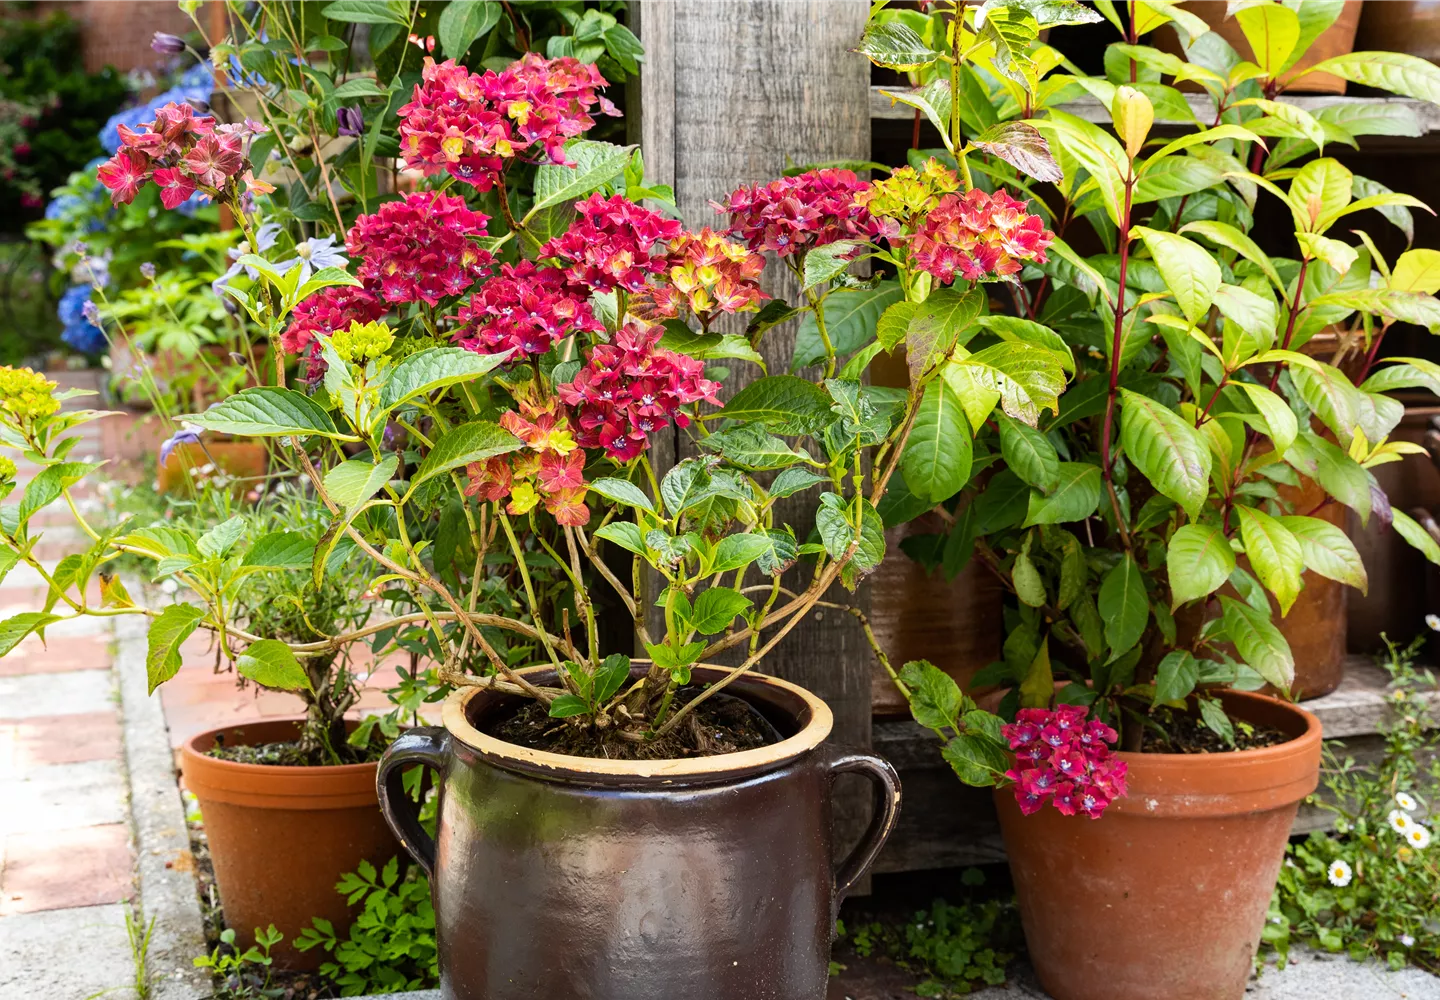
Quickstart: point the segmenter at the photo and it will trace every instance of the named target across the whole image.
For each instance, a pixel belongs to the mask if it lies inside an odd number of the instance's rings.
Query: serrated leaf
[[[242,562],[242,566],[257,568],[286,570],[311,568],[316,544],[314,537],[298,532],[273,532],[260,537],[250,548]]]
[[[744,387],[721,409],[719,416],[740,421],[754,421],[773,427],[781,434],[813,434],[833,420],[830,395],[821,387],[806,379],[791,375],[775,375],[761,378]]]
[[[149,693],[153,694],[157,687],[174,676],[182,665],[180,646],[195,630],[206,614],[202,609],[186,604],[173,604],[165,607],[151,623],[147,639],[146,663]]]
[[[1057,164],[1046,140],[1035,127],[1023,122],[1010,121],[994,125],[970,141],[972,145],[996,156],[1013,166],[1022,173],[1041,181],[1057,183],[1063,180],[1063,173]]]
[[[524,445],[518,438],[497,424],[486,421],[475,421],[452,429],[437,441],[412,477],[410,491],[420,484],[455,469],[519,449]]]
[[[645,541],[640,528],[632,522],[621,522],[617,521],[606,525],[596,530],[595,536],[613,543],[637,555],[645,555],[646,551]]]
[[[752,605],[750,599],[729,588],[711,586],[696,598],[691,624],[702,635],[712,635],[726,630],[737,616],[745,613]]]
[[[547,713],[551,718],[566,718],[586,714],[591,711],[590,705],[582,698],[576,695],[567,693],[554,698],[548,706]]]
[[[847,271],[852,258],[861,244],[853,240],[841,240],[816,247],[805,253],[802,272],[803,276],[802,290],[806,290],[831,281]]]
[[[819,475],[808,469],[796,468],[792,467],[781,471],[772,482],[768,491],[771,497],[782,498],[790,496],[819,483],[826,483],[830,481],[827,477]]]
[[[236,659],[236,669],[239,674],[264,687],[274,690],[292,691],[303,690],[314,691],[308,675],[287,644],[276,639],[263,639],[249,645]]]
[[[346,511],[350,511],[374,497],[394,476],[398,466],[398,459],[393,453],[378,463],[360,459],[350,459],[330,469],[323,478],[326,493]]]
[[[567,156],[576,163],[577,167],[541,166],[540,171],[565,172],[558,179],[547,183],[547,192],[537,200],[522,221],[522,226],[540,211],[581,198],[623,172],[638,147],[632,145],[623,147],[586,140],[576,140],[566,147]],[[577,151],[575,147],[582,144],[584,152]],[[537,189],[541,184],[537,178]]]
[[[867,23],[859,45],[854,51],[864,55],[878,66],[909,72],[930,64],[941,57],[940,53],[929,47],[913,29],[900,20],[871,20]]]
[[[606,477],[591,481],[588,485],[589,490],[615,502],[634,508],[642,509],[652,514],[656,513],[652,500],[636,485],[626,480]]]
[[[1168,545],[1166,562],[1171,592],[1171,605],[1172,610],[1187,602],[1208,596],[1224,584],[1236,567],[1235,557],[1228,540],[1219,528],[1211,525],[1192,523],[1177,528]]]
[[[380,409],[387,412],[411,400],[451,385],[477,378],[491,371],[508,360],[510,353],[485,355],[460,348],[429,348],[408,356],[396,365],[380,392]]]
[[[24,612],[0,621],[0,657],[7,655],[24,639],[33,632],[43,635],[43,631],[46,626],[60,620],[58,616],[42,612]]]
[[[1033,426],[1037,425],[1040,412],[1046,409],[1059,414],[1058,398],[1065,385],[1065,373],[1057,355],[1047,349],[1023,343],[1002,343],[977,352],[962,360],[959,365],[972,370],[980,386],[999,393],[1002,408],[1006,414]]]
[[[196,540],[196,546],[201,554],[214,557],[223,557],[240,539],[244,534],[246,527],[245,518],[235,515],[208,530]]]
[[[267,386],[247,389],[215,404],[205,411],[188,418],[191,422],[210,430],[242,437],[304,436],[316,435],[338,439],[353,439],[353,435],[338,430],[328,413],[309,397],[292,389]]]
[[[726,536],[717,544],[711,572],[731,572],[745,567],[773,549],[773,542],[762,533],[743,533]]]
[[[909,703],[913,719],[922,726],[938,731],[948,728],[959,729],[959,717],[964,707],[964,696],[954,679],[926,660],[908,661],[899,672],[900,679],[909,693]]]

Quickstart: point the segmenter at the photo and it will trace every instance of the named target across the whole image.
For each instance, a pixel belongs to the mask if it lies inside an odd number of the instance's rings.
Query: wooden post
[[[866,0],[637,0],[630,5],[631,22],[647,52],[640,77],[629,93],[630,140],[642,144],[648,178],[674,186],[678,210],[689,228],[727,224],[709,205],[740,185],[779,178],[788,163],[870,159],[869,62],[848,50],[858,44],[868,11]],[[761,664],[763,671],[798,682],[824,699],[835,713],[834,742],[868,748],[871,734],[871,652],[854,618],[844,612],[816,610]],[[867,788],[846,786],[837,797],[836,845],[849,846],[867,821],[870,806]],[[771,374],[788,371],[793,351],[794,324],[768,334],[762,351]],[[816,500],[811,494],[779,510],[804,540]],[[767,292],[796,302],[799,293],[787,271],[769,268]],[[684,435],[656,443],[655,458],[662,463],[690,453]],[[866,587],[853,596],[836,585],[831,599],[866,607]],[[751,365],[735,361],[734,370],[748,368],[750,379],[761,374]]]

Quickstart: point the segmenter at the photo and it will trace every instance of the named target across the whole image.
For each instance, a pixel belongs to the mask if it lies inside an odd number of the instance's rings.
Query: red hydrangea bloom
[[[456,314],[455,343],[469,350],[484,354],[514,351],[515,357],[544,354],[561,340],[577,332],[602,332],[604,327],[594,316],[586,297],[573,291],[560,270],[553,268],[538,268],[532,261],[522,261],[515,265],[503,264],[499,275],[486,282]]]
[[[197,116],[191,105],[171,103],[156,110],[154,121],[136,130],[122,124],[118,130],[122,145],[115,155],[97,170],[97,178],[112,194],[113,204],[129,204],[146,181],[153,178],[162,188],[162,203],[168,208],[176,207],[198,188],[213,197],[245,168],[245,145],[250,136],[266,130],[265,126],[253,122],[217,127],[213,117]]]
[[[1002,733],[1016,757],[1016,766],[1005,774],[1014,784],[1014,793],[1023,815],[1035,814],[1049,800],[1062,815],[1083,814],[1092,819],[1099,818],[1111,801],[1126,794],[1127,764],[1113,755],[1108,747],[1119,738],[1114,729],[1096,719],[1087,719],[1088,710],[1082,706],[1060,705],[1053,709],[1021,709],[1014,724],[1002,726]]]
[[[533,52],[498,73],[473,74],[449,59],[438,65],[428,56],[410,102],[400,109],[400,141],[407,166],[421,169],[428,175],[444,171],[482,190],[489,190],[507,162],[538,146],[550,162],[571,166],[562,149],[566,141],[594,126],[589,111],[597,102],[606,114],[619,114],[613,105],[595,92],[607,84],[596,68],[569,57],[548,60]]]
[[[733,313],[758,309],[761,301],[770,297],[759,288],[759,276],[764,267],[764,259],[760,254],[732,241],[707,227],[697,232],[685,232],[669,242],[671,265],[667,274],[673,302],[685,304],[707,326],[719,313]],[[655,308],[662,311],[666,306],[666,296],[656,296]]]
[[[596,345],[573,381],[556,387],[561,399],[576,410],[577,440],[584,447],[601,447],[618,463],[631,460],[648,448],[648,434],[674,421],[680,427],[688,426],[688,417],[679,407],[701,400],[716,402],[719,383],[703,378],[704,364],[685,355],[658,348],[662,327],[631,321],[617,334],[613,343]]]
[[[663,273],[670,262],[664,253],[652,256],[652,248],[676,238],[683,232],[681,224],[617,195],[607,198],[597,193],[574,205],[581,216],[566,233],[547,242],[539,251],[538,256],[558,260],[571,283],[582,287],[607,291],[619,288],[634,292],[644,288],[652,275]]]
[[[290,325],[281,335],[281,349],[290,354],[298,354],[308,350],[317,334],[328,335],[336,330],[348,329],[352,322],[364,324],[378,320],[386,314],[388,306],[363,288],[355,286],[334,286],[314,293],[299,303],[293,311]]]
[[[914,265],[931,274],[941,283],[949,284],[958,277],[975,282],[991,276],[1004,277],[1019,272],[1026,261],[1046,262],[1045,250],[1055,238],[1055,234],[1045,229],[1039,216],[1025,213],[1025,204],[999,189],[993,196],[977,188],[963,195],[946,193],[929,213],[909,243],[910,258]]]
[[[857,197],[870,188],[849,169],[825,168],[733,191],[726,204],[712,203],[717,211],[730,217],[729,232],[743,241],[752,250],[769,250],[787,256],[844,239],[868,239],[887,234],[896,228],[893,222],[872,216],[868,209]]]
[[[512,515],[525,515],[542,503],[561,525],[580,526],[589,522],[590,512],[584,502],[588,488],[584,476],[584,456],[570,432],[568,420],[554,398],[538,403],[523,395],[518,400],[521,412],[509,411],[501,415],[500,424],[526,444],[526,450],[471,464],[466,468],[470,480],[462,492],[488,502],[497,502],[510,498],[505,510]]]
[[[402,200],[386,203],[375,214],[360,216],[346,237],[347,249],[362,259],[357,274],[370,290],[377,291],[389,303],[424,301],[433,306],[443,297],[461,294],[486,272],[494,256],[474,244],[469,237],[485,236],[489,216],[470,210],[462,198],[434,192],[415,192]]]

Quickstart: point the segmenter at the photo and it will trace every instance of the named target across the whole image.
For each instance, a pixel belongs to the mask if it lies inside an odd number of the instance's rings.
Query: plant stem
[[[1133,168],[1125,183],[1124,202],[1119,248],[1119,284],[1111,351],[1108,387],[1100,450],[1102,474],[1106,484],[1116,522],[1126,549],[1130,548],[1130,540],[1127,526],[1113,485],[1111,441],[1114,428],[1114,413],[1118,392],[1118,383],[1124,339],[1124,327],[1126,287],[1131,240],[1130,230],[1134,177]]]

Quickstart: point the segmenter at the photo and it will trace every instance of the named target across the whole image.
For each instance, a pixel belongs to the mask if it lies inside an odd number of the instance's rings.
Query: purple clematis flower
[[[358,136],[362,134],[364,126],[363,112],[359,106],[337,108],[336,115],[339,136]]]
[[[166,464],[171,453],[181,444],[199,444],[201,439],[199,431],[187,425],[162,442],[159,453],[159,462],[162,467]]]
[[[153,34],[151,45],[152,50],[161,54],[178,54],[185,51],[186,45],[183,39],[175,35],[163,32],[157,31]]]

